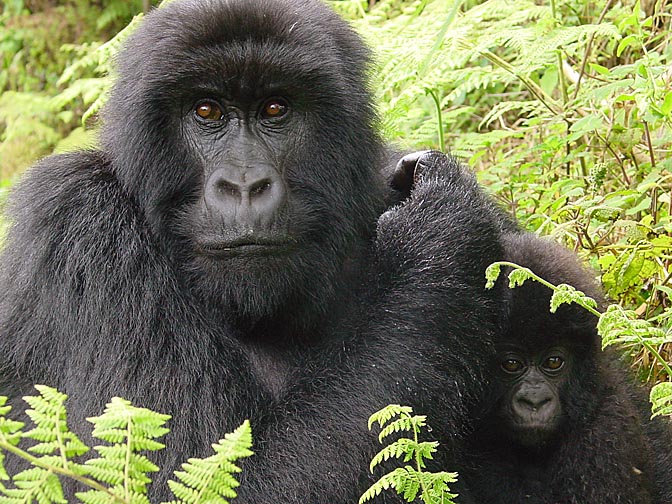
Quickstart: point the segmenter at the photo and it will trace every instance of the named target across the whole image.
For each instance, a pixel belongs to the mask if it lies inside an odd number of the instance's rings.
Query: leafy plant
[[[38,502],[42,504],[65,503],[61,482],[63,477],[75,480],[90,489],[75,494],[85,504],[148,504],[147,487],[151,480],[148,474],[160,470],[144,453],[163,449],[164,445],[156,440],[170,431],[164,426],[170,416],[134,406],[124,399],[113,398],[101,416],[89,418],[94,427],[92,435],[108,444],[92,448],[99,455],[80,463],[76,459],[90,450],[67,426],[65,402],[67,396],[52,388],[36,385],[39,395],[24,398],[32,408],[25,411],[35,426],[26,432],[23,423],[9,418],[10,409],[6,397],[0,397],[0,503],[7,504]],[[236,496],[235,489],[238,484],[233,474],[241,471],[233,462],[251,455],[252,440],[250,423],[246,421],[240,427],[213,446],[216,454],[205,459],[190,459],[176,475],[178,481],[169,481],[169,486],[178,499],[170,504],[197,504],[202,503],[225,504]],[[30,468],[10,477],[3,464],[6,451],[31,462]],[[23,439],[37,442],[24,450],[18,446]],[[14,486],[8,487],[1,482],[11,480]]]
[[[380,442],[391,435],[401,432],[412,432],[412,438],[398,438],[380,451],[372,460],[370,466],[371,473],[381,463],[392,458],[401,459],[405,462],[412,462],[413,465],[408,464],[403,467],[399,467],[384,475],[365,492],[359,500],[360,504],[371,500],[385,490],[392,488],[408,502],[413,502],[419,496],[424,504],[451,504],[457,495],[450,493],[448,484],[457,481],[457,473],[441,472],[433,473],[425,471],[426,461],[432,459],[438,445],[436,441],[419,441],[420,431],[426,426],[426,417],[422,415],[414,415],[411,406],[389,405],[369,417],[369,429],[377,422],[381,430],[379,437]]]

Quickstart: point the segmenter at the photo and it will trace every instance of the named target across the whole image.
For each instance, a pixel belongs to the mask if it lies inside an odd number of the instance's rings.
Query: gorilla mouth
[[[239,255],[275,255],[289,252],[293,247],[294,243],[286,238],[268,239],[248,237],[232,240],[212,241],[204,242],[197,244],[196,251],[198,254],[214,258],[222,258]]]

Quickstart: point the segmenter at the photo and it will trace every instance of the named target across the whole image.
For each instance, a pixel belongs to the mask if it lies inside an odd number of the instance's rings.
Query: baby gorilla
[[[667,419],[649,420],[650,410],[643,389],[627,381],[627,372],[613,353],[601,352],[595,317],[577,305],[562,305],[555,314],[549,312],[550,289],[529,279],[524,285],[506,292],[504,326],[490,374],[489,387],[474,415],[474,430],[466,450],[467,458],[461,474],[477,501],[486,504],[533,503],[537,504],[608,503],[651,504],[672,502],[672,478],[670,452],[672,437]],[[528,268],[553,284],[566,283],[597,299],[601,295],[590,276],[578,263],[574,254],[558,245],[529,234],[507,233],[503,238],[506,259]]]

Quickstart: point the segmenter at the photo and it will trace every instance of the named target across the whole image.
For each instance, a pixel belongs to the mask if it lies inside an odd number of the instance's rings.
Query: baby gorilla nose
[[[544,383],[531,385],[522,384],[513,398],[511,406],[514,413],[518,418],[518,422],[530,427],[534,427],[553,422],[559,411],[559,405],[550,387]]]
[[[273,221],[279,210],[284,204],[286,200],[286,191],[276,170],[269,166],[261,166],[243,169],[227,168],[221,168],[213,172],[206,183],[204,198],[206,207],[212,212],[221,216],[226,227],[268,227]]]
[[[523,410],[523,411],[530,410],[533,412],[537,412],[541,410],[543,406],[547,404],[552,400],[552,396],[549,394],[544,394],[543,391],[540,393],[528,393],[517,398],[514,403],[514,409],[518,411]]]

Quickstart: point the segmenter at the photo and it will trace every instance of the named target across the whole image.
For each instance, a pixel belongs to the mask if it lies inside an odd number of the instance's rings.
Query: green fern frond
[[[426,424],[426,416],[422,415],[410,416],[412,415],[403,414],[400,418],[386,425],[381,431],[379,435],[379,440],[381,441],[393,433],[408,431],[418,433]]]
[[[170,431],[163,426],[171,418],[170,415],[157,413],[147,409],[133,406],[129,401],[115,396],[106,406],[103,415],[86,419],[94,425],[92,435],[109,443],[116,443],[125,442],[129,444],[132,451],[146,449],[145,444],[150,442],[154,447],[149,450],[158,450],[165,446],[151,439],[161,437]]]
[[[456,473],[443,472],[435,473],[428,473],[419,471],[408,465],[396,469],[382,477],[375,483],[360,497],[359,504],[363,504],[377,496],[383,491],[392,488],[408,502],[414,502],[423,488],[427,490],[420,496],[425,504],[449,504],[458,495],[450,493],[448,485],[457,481]]]
[[[86,419],[94,425],[92,435],[113,445],[93,447],[99,456],[86,461],[84,465],[91,476],[99,481],[113,485],[111,489],[112,495],[96,490],[91,490],[75,494],[86,503],[109,503],[115,500],[115,496],[133,504],[147,504],[147,499],[145,495],[147,486],[151,481],[147,474],[160,469],[145,456],[136,452],[143,451],[154,451],[165,448],[163,444],[154,440],[170,431],[163,426],[171,416],[154,412],[150,410],[133,406],[129,401],[116,397],[107,404],[102,416]]]
[[[425,460],[431,460],[440,443],[434,441],[420,442],[418,436],[421,430],[426,424],[426,417],[422,415],[414,415],[411,407],[397,405],[389,405],[369,417],[369,430],[376,421],[382,430],[379,436],[381,442],[387,435],[402,431],[413,432],[413,439],[401,438],[388,445],[375,455],[370,464],[371,473],[381,462],[394,458],[403,458],[403,462],[414,462],[416,467],[408,466],[398,468],[383,476],[366,491],[359,500],[360,504],[372,499],[383,491],[392,488],[408,502],[413,502],[419,494],[424,504],[451,504],[455,495],[449,492],[448,483],[456,481],[457,474],[444,472],[432,473],[422,471],[426,466]]]
[[[183,471],[176,471],[175,476],[182,482],[168,481],[169,487],[178,500],[166,504],[196,504],[200,503],[217,504],[228,504],[228,499],[236,498],[235,488],[239,486],[239,482],[233,477],[233,473],[240,473],[240,468],[233,463],[238,459],[251,456],[252,436],[250,424],[247,420],[232,433],[228,434],[213,447],[216,454],[204,459],[189,459],[188,463],[182,465]]]
[[[35,385],[40,395],[23,397],[30,407],[25,411],[35,426],[31,430],[22,433],[16,432],[20,437],[34,440],[38,443],[28,448],[26,452],[17,448],[13,450],[0,440],[0,448],[8,449],[32,462],[32,467],[15,475],[12,479],[15,488],[3,488],[0,503],[8,503],[21,502],[28,503],[36,501],[41,504],[64,503],[63,493],[58,474],[68,473],[77,476],[84,472],[81,465],[74,463],[71,459],[87,452],[89,448],[81,442],[75,434],[69,431],[67,424],[65,404],[67,396],[52,388],[41,385]],[[33,457],[29,452],[39,455]],[[3,430],[0,426],[0,438]],[[17,446],[15,440],[12,446]]]
[[[522,267],[517,267],[510,272],[508,276],[509,280],[509,288],[513,288],[521,286],[529,279],[534,279],[535,277],[534,273],[530,269]]]
[[[85,504],[109,504],[113,503],[122,504],[150,504],[150,502],[144,493],[129,492],[127,496],[122,499],[120,498],[116,499],[107,492],[98,490],[89,490],[91,491],[76,493],[76,497]],[[120,495],[124,492],[123,487],[114,487],[110,490],[116,495]]]
[[[21,431],[24,427],[24,423],[6,418],[11,410],[11,406],[7,405],[8,398],[5,396],[0,396],[0,480],[8,480],[9,477],[4,466],[5,452],[3,448],[18,445],[21,439]]]
[[[43,468],[33,467],[33,468],[23,471],[13,477],[13,482],[16,488],[3,489],[4,496],[0,496],[0,503],[5,504],[13,504],[38,502],[40,504],[66,504],[67,502],[64,498],[60,480],[52,471]]]
[[[592,298],[570,285],[564,284],[558,284],[554,290],[550,302],[550,312],[555,313],[560,305],[565,304],[570,304],[574,303],[586,307],[590,307],[594,309],[598,308],[597,302]]]
[[[23,398],[32,408],[25,411],[35,425],[33,429],[25,432],[24,437],[38,441],[35,445],[28,448],[29,451],[40,455],[60,454],[60,462],[56,458],[54,465],[65,468],[69,465],[67,460],[88,452],[89,448],[73,433],[68,430],[65,403],[67,396],[53,388],[36,384],[35,388],[40,392],[40,396],[27,396]]]
[[[413,410],[408,406],[403,406],[396,404],[390,404],[370,416],[368,422],[368,428],[370,429],[376,421],[381,428],[393,418],[403,414],[410,416]]]
[[[409,462],[415,457],[419,457],[419,465],[423,468],[426,466],[425,459],[431,460],[439,444],[437,441],[419,442],[406,438],[402,438],[385,447],[375,455],[370,464],[370,469],[372,473],[377,465],[392,458],[403,458],[403,462]]]
[[[529,116],[532,115],[538,116],[544,113],[545,107],[541,106],[539,102],[535,100],[527,100],[521,101],[511,100],[509,101],[499,102],[485,115],[479,124],[479,128],[486,127],[506,114],[516,111],[519,111],[521,115]]]
[[[620,344],[627,345],[645,341],[655,346],[665,343],[669,343],[670,339],[663,329],[656,327],[648,321],[640,319],[634,310],[627,310],[617,305],[610,305],[607,309],[605,313],[601,315],[597,328],[600,335],[602,336],[603,348],[615,344]]]
[[[653,412],[652,417],[663,415],[668,416],[672,415],[672,383],[668,382],[660,383],[653,387],[650,393],[650,400],[652,403],[652,410]]]

